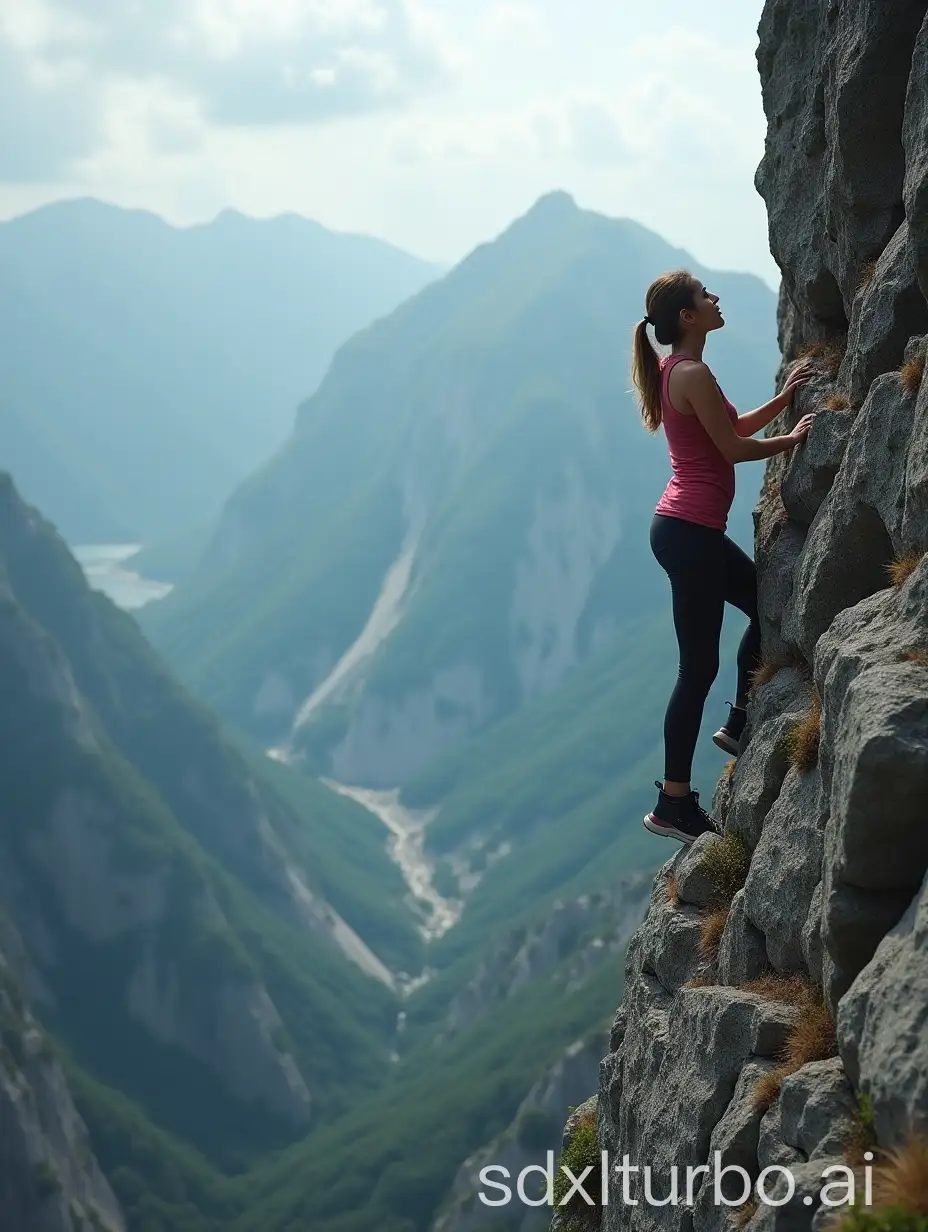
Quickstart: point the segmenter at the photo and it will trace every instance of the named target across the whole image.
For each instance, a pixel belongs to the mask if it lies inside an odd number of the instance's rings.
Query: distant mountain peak
[[[560,218],[579,213],[579,207],[571,194],[564,190],[557,189],[545,194],[538,199],[528,212],[526,217]]]
[[[564,189],[556,189],[542,195],[538,200],[533,208],[537,210],[542,209],[563,209],[575,210],[579,208],[571,194]]]

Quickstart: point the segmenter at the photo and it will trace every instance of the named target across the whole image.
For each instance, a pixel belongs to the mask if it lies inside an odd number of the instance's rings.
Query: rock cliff
[[[76,1111],[63,1074],[47,1038],[34,1019],[21,991],[20,983],[5,955],[0,951],[0,1208],[5,1232],[122,1232],[125,1225],[115,1198],[94,1156],[84,1124]],[[21,953],[21,944],[5,920],[0,927],[0,941]]]
[[[806,354],[817,369],[790,414],[819,413],[805,447],[771,462],[755,517],[765,655],[750,705],[744,751],[720,781],[714,806],[725,831],[671,857],[655,879],[650,909],[628,950],[625,993],[601,1067],[598,1096],[568,1123],[566,1146],[595,1115],[597,1148],[653,1171],[653,1197],[668,1196],[672,1165],[738,1164],[753,1182],[772,1164],[791,1168],[796,1194],[781,1206],[746,1199],[734,1211],[716,1203],[709,1178],[676,1204],[650,1205],[631,1179],[636,1206],[624,1202],[620,1175],[612,1174],[608,1205],[592,1210],[576,1200],[556,1226],[648,1229],[819,1228],[831,1214],[822,1203],[823,1172],[830,1165],[862,1169],[871,1148],[880,1192],[906,1203],[885,1153],[899,1147],[917,1159],[924,1194],[928,1100],[928,830],[924,822],[928,783],[928,382],[924,378],[928,322],[928,3],[818,0],[768,0],[761,22],[758,58],[769,132],[756,183],[768,206],[771,247],[781,269],[780,338],[785,364]],[[786,1179],[770,1175],[767,1194],[786,1198]]]

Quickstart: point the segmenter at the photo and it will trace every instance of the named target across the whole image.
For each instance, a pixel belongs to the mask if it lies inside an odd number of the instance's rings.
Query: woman
[[[712,818],[698,805],[699,794],[691,789],[691,769],[706,698],[719,669],[719,643],[726,600],[744,612],[750,622],[738,650],[736,699],[727,721],[713,737],[716,744],[737,757],[746,718],[747,695],[760,650],[755,563],[724,534],[735,490],[734,464],[766,458],[794,448],[807,436],[814,416],[806,415],[791,433],[760,440],[750,439],[790,405],[795,390],[809,378],[808,364],[793,369],[782,392],[762,407],[740,416],[724,395],[702,357],[708,333],[725,325],[717,298],[687,271],[677,271],[660,276],[647,290],[646,315],[635,329],[633,371],[645,426],[654,433],[663,423],[673,474],[654,514],[650,535],[651,550],[670,578],[674,624],[679,647],[679,674],[664,718],[665,777],[654,809],[643,820],[648,830],[690,844],[702,833],[715,828]],[[671,353],[660,360],[647,335],[651,325],[658,343],[671,346]]]

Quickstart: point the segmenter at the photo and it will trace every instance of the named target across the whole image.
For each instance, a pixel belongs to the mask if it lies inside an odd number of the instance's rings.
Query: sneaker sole
[[[658,821],[653,820],[652,815],[648,814],[643,818],[644,827],[656,835],[675,839],[687,846],[692,845],[695,841],[695,837],[668,825],[663,824]]]
[[[721,730],[714,734],[712,738],[715,745],[723,750],[736,757],[740,754],[740,742],[735,741],[730,735]]]

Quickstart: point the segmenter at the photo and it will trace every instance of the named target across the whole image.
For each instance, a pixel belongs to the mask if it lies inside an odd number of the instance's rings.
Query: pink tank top
[[[661,399],[663,427],[668,444],[673,475],[656,508],[655,512],[724,531],[735,492],[734,465],[725,460],[696,416],[684,416],[673,407],[669,395],[669,376],[675,364],[688,356],[672,355],[661,359]],[[737,409],[721,394],[733,423],[738,419]]]

